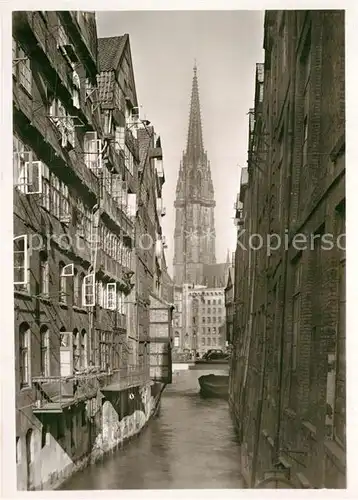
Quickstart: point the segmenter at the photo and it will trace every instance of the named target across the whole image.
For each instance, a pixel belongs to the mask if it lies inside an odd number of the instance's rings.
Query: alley
[[[139,437],[135,438],[103,460],[75,475],[61,487],[65,490],[134,489],[199,488],[242,488],[239,467],[239,450],[226,401],[204,399],[199,395],[198,376],[209,372],[199,371],[188,371],[173,375],[173,385],[167,387],[164,393],[159,414],[149,424]]]

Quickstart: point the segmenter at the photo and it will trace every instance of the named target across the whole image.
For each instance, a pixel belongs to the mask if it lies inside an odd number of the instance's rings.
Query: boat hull
[[[225,375],[217,375],[212,374],[208,375],[204,375],[198,378],[200,387],[200,391],[203,396],[209,397],[224,398],[228,398],[229,376]]]

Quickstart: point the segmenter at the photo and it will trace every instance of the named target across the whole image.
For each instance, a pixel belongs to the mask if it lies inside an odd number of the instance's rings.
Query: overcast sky
[[[163,158],[166,180],[163,193],[167,213],[163,221],[163,228],[168,244],[166,255],[170,274],[172,269],[175,214],[173,206],[179,165],[186,142],[194,61],[197,60],[204,143],[211,165],[216,201],[215,217],[216,225],[216,262],[225,261],[228,248],[235,250],[236,235],[233,223],[233,208],[239,184],[239,166],[245,166],[247,157],[248,117],[247,113],[253,103],[254,89],[255,64],[263,61],[263,25],[264,13],[260,11],[104,11],[97,13],[98,37],[129,34],[138,100],[145,114],[162,138]]]

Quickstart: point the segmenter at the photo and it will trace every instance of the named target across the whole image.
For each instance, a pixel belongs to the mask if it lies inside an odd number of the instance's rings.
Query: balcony
[[[61,16],[75,40],[78,49],[86,63],[86,65],[91,73],[97,73],[97,35],[95,18],[86,18],[86,13],[79,11],[62,11]]]
[[[71,152],[65,155],[60,143],[60,136],[56,127],[50,120],[46,114],[45,108],[32,100],[30,96],[24,90],[20,84],[15,83],[13,89],[14,115],[26,120],[35,132],[41,136],[41,141],[37,136],[36,141],[36,150],[42,149],[45,162],[51,162],[52,166],[63,170],[61,177],[63,179],[65,170],[68,174],[74,174],[82,184],[96,196],[98,196],[99,192],[98,180],[92,171],[88,169],[83,160],[83,154],[79,151],[72,150]],[[29,137],[32,136],[29,129]],[[57,158],[57,166],[54,157]]]
[[[97,325],[104,325],[108,324],[109,319],[111,323],[111,326],[116,333],[120,333],[125,335],[127,326],[127,315],[123,314],[116,310],[113,310],[102,308],[99,306],[97,306],[96,315],[98,321]],[[125,349],[124,343],[122,338],[121,340],[121,344]]]
[[[130,289],[125,281],[122,279],[123,273],[127,271],[127,268],[117,261],[108,255],[104,250],[100,249],[97,253],[97,266],[98,273],[101,273],[102,275],[114,280],[120,284],[120,288],[124,291],[128,293],[130,292]]]
[[[120,174],[124,171],[125,167],[125,158],[124,151],[115,146],[112,136],[107,138],[109,145],[105,153],[105,157],[116,172]]]
[[[149,369],[144,367],[139,367],[135,365],[128,365],[127,367],[121,368],[112,372],[101,371],[99,367],[93,367],[88,369],[87,373],[71,375],[67,377],[56,376],[46,377],[35,377],[32,379],[36,392],[36,400],[33,406],[33,414],[42,414],[46,413],[59,414],[63,413],[65,409],[73,405],[83,402],[96,396],[99,390],[102,392],[117,392],[139,386],[149,381]]]
[[[111,219],[112,223],[121,228],[131,240],[134,238],[134,222],[119,206],[109,193],[104,189],[102,191],[101,202],[102,208],[105,214]]]
[[[56,26],[49,29],[42,16],[39,11],[17,11],[14,15],[14,32],[21,42],[31,50],[31,58],[35,59],[41,66],[48,77],[56,86],[58,95],[67,101],[72,101],[72,72],[68,63],[59,50],[57,45],[56,30]]]
[[[135,365],[129,365],[128,367],[121,369],[113,373],[112,377],[110,382],[105,385],[101,388],[101,392],[106,393],[120,392],[121,391],[140,386],[146,383],[149,383],[150,379],[149,367],[139,367]]]

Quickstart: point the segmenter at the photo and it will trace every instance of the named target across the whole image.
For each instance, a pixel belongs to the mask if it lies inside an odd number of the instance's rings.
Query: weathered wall
[[[45,425],[33,415],[31,423],[33,430],[31,442],[31,461],[29,465],[29,479],[27,479],[27,468],[25,439],[20,439],[18,446],[17,483],[18,490],[35,489],[54,489],[76,472],[90,463],[99,459],[106,453],[117,447],[127,439],[138,433],[148,421],[156,407],[160,393],[156,386],[147,385],[140,388],[134,388],[118,394],[111,400],[99,398],[87,402],[66,412],[64,416],[51,416]],[[58,419],[63,419],[60,425]],[[133,393],[134,399],[129,398]]]

